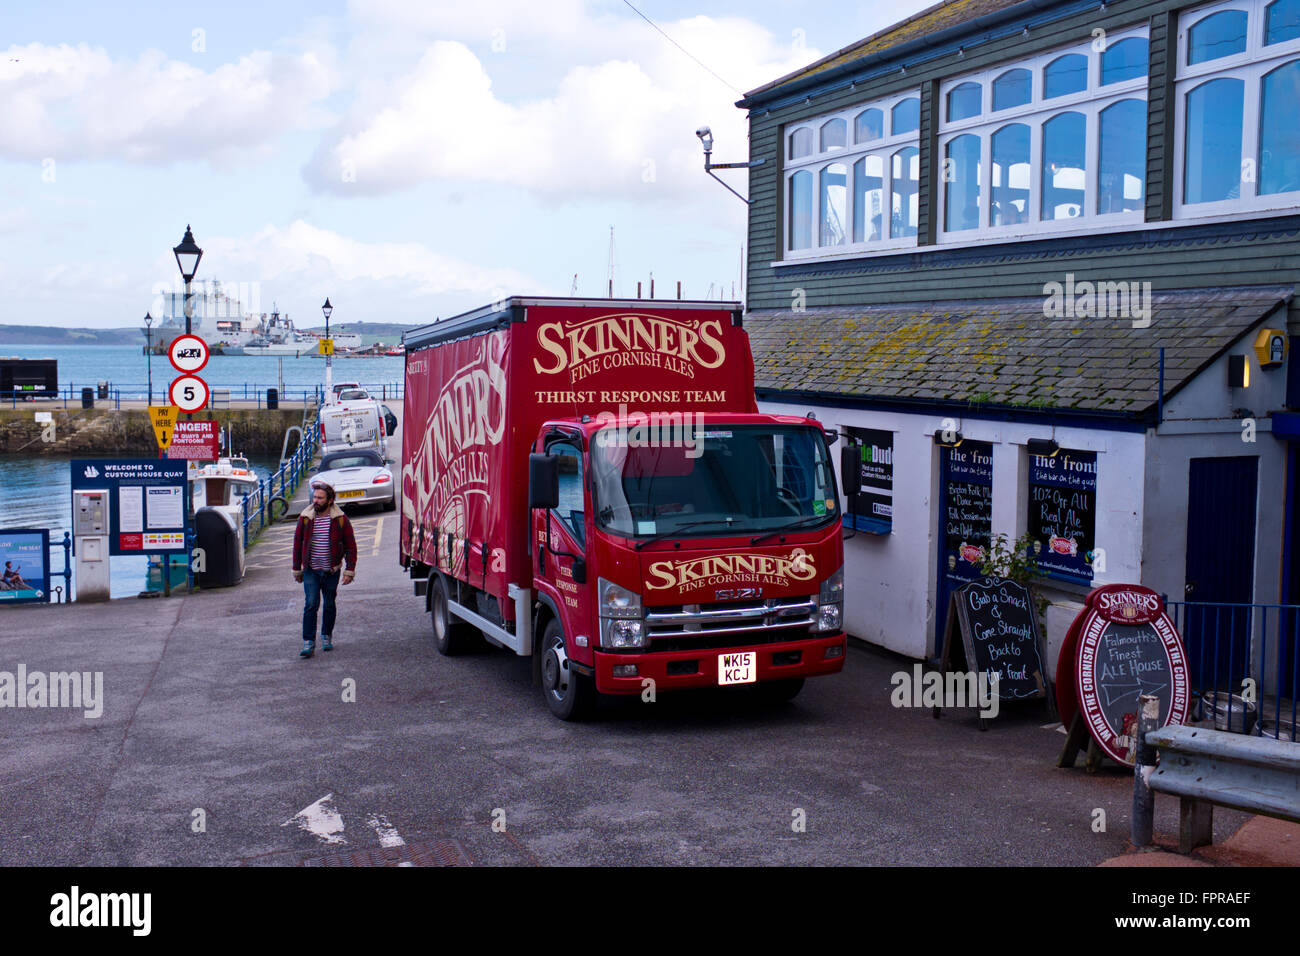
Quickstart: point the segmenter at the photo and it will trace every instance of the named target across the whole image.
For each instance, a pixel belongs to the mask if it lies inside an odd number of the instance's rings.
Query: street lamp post
[[[326,354],[326,375],[325,379],[326,399],[328,401],[332,391],[332,342]],[[325,319],[325,338],[328,342],[330,338],[329,331],[329,324],[333,309],[328,296],[322,308]]]
[[[178,266],[185,283],[184,309],[186,326],[186,334],[192,334],[192,302],[191,283],[198,267],[203,251],[195,242],[190,226],[187,224],[186,232],[180,244],[173,249]]]
[[[148,399],[147,404],[152,406],[152,387],[151,364],[152,353],[151,332],[151,327],[154,320],[150,313],[147,312],[144,318],[144,323],[146,327],[147,347],[148,392]]]

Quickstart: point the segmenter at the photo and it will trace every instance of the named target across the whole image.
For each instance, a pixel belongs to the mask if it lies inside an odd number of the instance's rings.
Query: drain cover
[[[228,616],[257,613],[284,611],[297,606],[297,602],[289,602],[282,598],[267,600],[240,605],[227,612]]]
[[[434,841],[392,847],[363,850],[331,856],[307,859],[302,865],[309,867],[437,866],[470,866],[474,864],[460,843],[448,841]]]

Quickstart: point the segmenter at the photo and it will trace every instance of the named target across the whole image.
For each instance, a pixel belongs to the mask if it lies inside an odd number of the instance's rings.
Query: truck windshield
[[[674,446],[638,445],[635,428],[621,431],[611,426],[596,433],[590,449],[597,525],[612,532],[631,537],[658,536],[682,531],[705,536],[778,530],[799,523],[800,530],[811,529],[837,516],[837,493],[824,437],[819,429],[806,426],[728,426],[704,428]]]

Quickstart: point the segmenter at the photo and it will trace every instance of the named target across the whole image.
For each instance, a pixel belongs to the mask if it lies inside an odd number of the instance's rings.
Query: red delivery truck
[[[452,655],[482,639],[531,657],[551,713],[567,721],[587,714],[599,694],[652,694],[672,689],[754,683],[771,697],[792,698],[807,677],[841,671],[847,642],[842,628],[843,558],[838,490],[828,447],[835,439],[815,419],[759,414],[755,404],[751,353],[737,303],[517,297],[406,333],[400,556],[429,610],[438,651]]]

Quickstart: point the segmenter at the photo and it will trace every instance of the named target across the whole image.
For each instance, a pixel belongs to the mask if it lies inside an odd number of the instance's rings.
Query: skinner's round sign
[[[1108,585],[1090,594],[1079,630],[1075,659],[1075,680],[1079,707],[1092,737],[1112,759],[1132,766],[1136,758],[1137,722],[1140,695],[1153,694],[1160,700],[1159,726],[1185,723],[1189,705],[1189,686],[1187,660],[1184,648],[1157,592],[1137,585]]]

